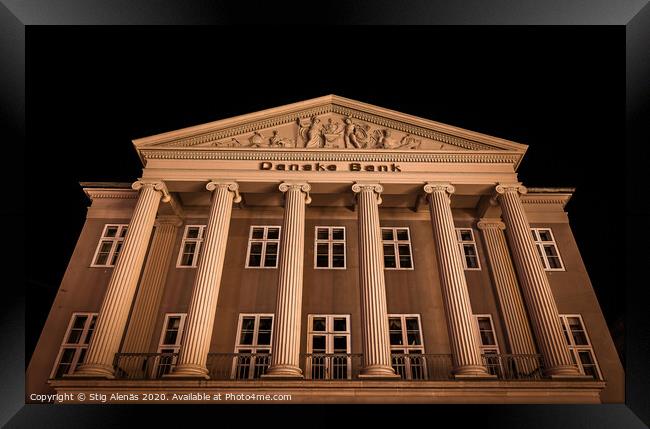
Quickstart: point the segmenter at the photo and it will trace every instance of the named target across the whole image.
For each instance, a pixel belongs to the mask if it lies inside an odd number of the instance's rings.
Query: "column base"
[[[99,378],[114,379],[115,375],[113,367],[108,365],[96,364],[86,363],[88,364],[82,364],[79,369],[72,374],[67,374],[62,377],[66,378]]]
[[[270,379],[304,379],[301,368],[297,366],[291,365],[276,365],[269,368],[265,374],[261,375],[261,378]]]
[[[563,366],[558,366],[544,370],[544,375],[549,378],[553,379],[580,378],[592,378],[589,376],[585,376],[580,373],[576,366],[570,365],[561,365]]]
[[[208,380],[210,379],[207,368],[199,365],[186,364],[184,365],[179,365],[174,368],[171,373],[163,375],[162,379],[163,378],[200,378]]]
[[[487,370],[484,366],[476,365],[464,365],[466,366],[457,367],[452,370],[452,374],[455,379],[471,379],[484,378],[488,379],[492,378],[496,378],[496,375],[489,374]]]
[[[397,379],[401,378],[399,374],[396,374],[394,370],[391,366],[375,365],[370,365],[372,366],[367,366],[361,369],[360,374],[357,376],[361,379]]]

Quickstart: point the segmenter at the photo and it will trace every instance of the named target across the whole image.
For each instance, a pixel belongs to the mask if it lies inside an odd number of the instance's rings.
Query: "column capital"
[[[155,225],[172,225],[176,227],[180,227],[183,223],[183,221],[180,217],[173,215],[159,215],[155,221]]]
[[[131,187],[135,190],[139,190],[144,187],[150,187],[157,191],[161,192],[162,197],[161,201],[165,203],[171,201],[171,196],[164,182],[159,180],[140,179],[133,183]]]
[[[497,195],[502,195],[506,193],[515,192],[523,195],[527,193],[527,188],[520,183],[522,182],[517,182],[515,183],[500,183],[495,187],[495,191]]]
[[[352,191],[357,194],[363,191],[372,191],[377,197],[377,204],[381,204],[382,202],[381,194],[384,189],[382,185],[378,183],[371,183],[357,182],[352,185]]]
[[[505,223],[501,219],[497,219],[481,218],[477,223],[477,227],[479,230],[494,229],[505,230],[506,228]]]
[[[238,204],[242,199],[239,193],[239,187],[238,183],[234,181],[222,180],[212,180],[206,184],[206,189],[209,191],[213,191],[219,188],[224,188],[231,192],[233,192],[235,195],[233,202]]]
[[[310,195],[311,185],[306,182],[283,182],[279,185],[279,189],[282,193],[286,193],[287,191],[296,189],[306,194],[305,204],[310,204],[312,200]]]
[[[437,191],[442,191],[446,192],[449,196],[455,192],[455,187],[449,183],[437,182],[429,182],[424,185],[424,189],[425,193],[430,194]]]

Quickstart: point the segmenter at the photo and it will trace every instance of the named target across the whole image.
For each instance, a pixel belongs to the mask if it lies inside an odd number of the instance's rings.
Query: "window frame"
[[[402,377],[401,371],[397,368],[403,366],[404,375],[403,380],[428,380],[427,359],[423,356],[426,354],[424,340],[421,318],[420,314],[388,314],[386,320],[388,324],[389,339],[389,343],[391,355],[391,365],[394,369],[396,373]],[[417,318],[418,324],[418,331],[420,339],[420,345],[412,346],[408,344],[408,331],[406,323],[406,318]],[[400,318],[402,334],[402,345],[394,345],[390,344],[390,318]],[[401,361],[395,357],[395,355],[401,355]],[[394,353],[394,350],[401,350],[401,353]],[[413,376],[420,373],[420,377]],[[411,353],[416,350],[420,353]]]
[[[501,360],[499,357],[490,361],[488,357],[490,355],[495,355],[499,356],[501,353],[494,322],[491,314],[474,314],[474,321],[479,337],[479,348],[485,364],[488,366],[488,370],[490,374],[500,376],[503,372],[503,368]],[[492,335],[493,335],[495,344],[493,345],[484,345],[482,341],[480,324],[479,323],[479,318],[487,318],[490,323]],[[487,352],[493,352],[491,353],[485,353]]]
[[[104,225],[97,245],[91,261],[90,267],[105,268],[113,268],[118,262],[116,259],[114,264],[110,264],[114,256],[118,243],[122,243],[122,247],[128,231],[129,224],[116,224],[110,223]],[[112,242],[110,251],[109,251],[106,264],[98,264],[96,263],[98,255],[103,242],[110,241]],[[109,227],[118,227],[115,237],[105,237],[106,232]],[[122,238],[122,232],[125,228],[127,231]],[[117,257],[121,254],[122,249],[121,247]]]
[[[50,379],[54,379],[56,375],[64,349],[75,349],[75,350],[69,369],[61,376],[68,374],[72,374],[75,372],[76,368],[79,363],[79,359],[81,355],[81,350],[85,349],[87,350],[89,346],[89,341],[87,344],[85,341],[88,335],[90,325],[91,325],[94,318],[93,334],[96,327],[98,312],[72,312],[68,325],[61,343],[52,369],[50,375]],[[86,316],[87,318],[85,323],[78,343],[68,343],[67,341],[74,325],[74,322],[78,316]]]
[[[238,326],[236,334],[233,360],[231,372],[231,379],[236,380],[251,380],[255,379],[258,354],[260,354],[258,350],[268,350],[268,355],[271,355],[273,344],[273,337],[275,325],[275,320],[274,313],[239,313]],[[254,317],[253,338],[253,344],[249,345],[240,345],[242,327],[244,317]],[[261,317],[271,317],[271,331],[268,345],[258,345],[259,325]],[[242,362],[247,365],[248,365],[248,376],[245,378],[238,377],[238,369],[242,361],[240,359],[241,349],[248,349],[252,351],[245,353],[255,355],[249,362]],[[270,367],[270,359],[267,358],[266,367]]]
[[[473,228],[469,227],[456,227],[455,230],[459,249],[464,269],[464,270],[469,271],[479,271],[482,269],[478,249],[476,242],[476,237]],[[465,245],[472,245],[474,249],[475,254],[477,263],[477,267],[468,267],[467,262],[467,258],[468,256],[465,251]],[[467,241],[462,239],[462,231],[469,231],[471,235],[471,241]]]
[[[589,351],[594,363],[599,380],[604,380],[592,343],[585,324],[581,314],[559,314],[565,337],[569,342],[567,346],[574,359],[582,375],[587,375],[583,367],[579,354],[580,351]],[[582,330],[589,345],[576,345],[568,322],[568,318],[577,318],[580,322]]]
[[[156,356],[155,364],[151,367],[153,372],[156,376],[155,378],[159,378],[168,373],[175,367],[185,331],[185,325],[187,318],[187,313],[166,313],[164,318],[158,345],[157,352],[160,356]],[[172,345],[168,344],[162,344],[167,332],[168,320],[173,317],[180,317],[178,332],[179,334],[176,339],[176,344]],[[166,349],[172,351],[162,351]],[[167,356],[162,356],[163,353]]]
[[[207,225],[195,224],[186,225],[184,230],[180,248],[176,263],[176,268],[180,268],[184,269],[189,268],[198,268],[198,261],[203,247],[203,243],[205,238],[205,232]],[[192,242],[196,243],[196,247],[192,257],[192,265],[180,265],[184,254],[184,250],[186,242]],[[187,234],[190,228],[196,228],[199,228],[199,238],[187,238]]]
[[[566,271],[558,246],[551,228],[545,227],[531,227],[530,229],[533,236],[533,240],[538,253],[542,262],[542,265],[545,271]],[[544,250],[544,245],[552,245],[557,253],[557,257],[561,267],[559,268],[550,268],[550,265],[548,261],[548,258]],[[551,234],[552,241],[542,241],[539,232],[541,231],[547,231]]]
[[[314,231],[314,269],[318,269],[327,270],[331,269],[336,270],[343,270],[347,269],[347,234],[345,226],[328,226],[316,225]],[[328,267],[321,267],[317,266],[318,250],[318,244],[328,244]],[[342,267],[333,267],[333,244],[340,244],[343,243],[343,261],[344,263]],[[333,239],[333,229],[343,229],[343,239]],[[319,229],[328,229],[328,239],[318,239],[318,233]]]
[[[342,336],[346,337],[346,350],[345,354],[351,355],[351,337],[350,314],[308,314],[307,339],[307,354],[314,355],[312,338],[316,335],[325,336],[326,340],[324,355],[334,354],[334,336]],[[312,366],[313,356],[312,359],[306,359],[305,374],[305,379],[322,380],[340,380],[344,378],[332,378],[332,363],[330,359],[325,360],[325,378],[313,378]],[[326,324],[325,331],[313,331],[313,322],[314,318],[325,318]],[[346,318],[346,331],[334,331],[334,318]],[[347,356],[347,377],[344,379],[351,379],[352,373],[351,360],[351,356]]]
[[[250,225],[249,232],[247,250],[245,262],[245,269],[277,269],[279,264],[280,252],[280,246],[282,230],[282,226],[272,225]],[[262,252],[260,258],[260,266],[249,266],[251,246],[253,242],[262,242]],[[278,251],[276,257],[275,266],[264,266],[264,261],[266,257],[266,249],[268,243],[277,243],[277,247]],[[269,228],[278,228],[278,239],[267,239]],[[262,228],[264,231],[262,239],[253,238],[253,232],[255,228]]]
[[[414,262],[410,229],[407,225],[402,227],[380,227],[381,240],[382,244],[382,262],[384,266],[384,270],[414,270]],[[385,244],[393,244],[395,253],[396,267],[386,267],[385,261],[384,248]],[[409,256],[411,263],[411,267],[402,268],[399,258],[399,244],[408,244]],[[397,230],[406,230],[408,234],[408,241],[400,240],[397,239]],[[393,236],[393,240],[383,240],[383,230],[392,230]]]

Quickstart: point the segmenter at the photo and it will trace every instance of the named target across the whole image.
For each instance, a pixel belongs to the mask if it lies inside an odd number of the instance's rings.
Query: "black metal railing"
[[[271,363],[271,355],[267,353],[209,353],[206,364],[210,380],[256,380],[265,374]],[[305,380],[358,380],[363,364],[363,355],[338,353],[332,354],[309,353],[300,355],[300,364]],[[453,362],[450,354],[391,354],[391,364],[395,371],[403,380],[416,381],[432,381],[453,380]],[[114,361],[115,377],[119,379],[139,380],[158,379],[171,372],[178,358],[178,353],[117,353]],[[545,380],[542,355],[491,354],[487,353],[482,355],[483,363],[496,380]]]

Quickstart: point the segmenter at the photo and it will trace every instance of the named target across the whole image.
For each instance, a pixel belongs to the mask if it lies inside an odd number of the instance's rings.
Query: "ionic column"
[[[82,377],[97,377],[114,378],[113,364],[114,356],[118,351],[140,275],[160,201],[168,202],[171,198],[163,182],[158,181],[140,180],[131,185],[133,189],[140,191],[138,200],[128,227],[128,231],[112,274],[103,300],[99,312],[93,336],[89,345],[84,362],[73,376]]]
[[[305,205],[311,202],[309,194],[311,186],[306,182],[292,183],[285,182],[279,185],[279,190],[285,194],[285,206],[281,233],[278,278],[275,319],[273,329],[273,344],[271,354],[271,364],[264,377],[303,378],[302,371],[299,365],[303,279],[305,212]]]
[[[578,369],[572,362],[560,322],[558,310],[554,300],[548,279],[540,260],[539,254],[532,238],[529,223],[519,196],[527,192],[525,187],[518,183],[513,184],[499,184],[496,188],[496,195],[501,208],[506,227],[506,232],[521,285],[524,298],[537,343],[544,360],[546,376],[579,376]]]
[[[430,211],[435,245],[439,260],[439,269],[443,298],[447,319],[447,324],[452,354],[453,374],[457,377],[484,377],[489,376],[481,358],[479,333],[472,311],[461,256],[459,250],[451,208],[449,195],[456,191],[452,185],[445,183],[427,183],[424,187],[424,191],[429,194]]]
[[[206,363],[211,340],[224,261],[233,202],[241,201],[237,183],[225,181],[212,181],[207,184],[206,189],[213,192],[211,206],[202,249],[198,264],[196,277],[189,306],[185,331],[182,341],[176,366],[168,377],[190,377],[209,378]]]
[[[351,189],[357,194],[358,214],[359,248],[359,260],[362,336],[363,352],[363,366],[359,376],[365,378],[392,378],[399,377],[391,366],[391,354],[388,327],[387,305],[385,287],[383,253],[378,208],[382,201],[380,195],[384,188],[379,184],[365,184],[355,183]]]
[[[177,229],[182,223],[181,219],[175,216],[163,216],[156,219],[154,233],[147,259],[131,314],[129,325],[122,348],[123,353],[140,353],[147,352],[152,339],[156,314],[160,306],[169,265],[171,260]]]
[[[509,253],[504,233],[505,225],[500,219],[481,219],[477,224],[478,229],[482,231],[483,239],[487,250],[487,254],[491,269],[492,276],[503,319],[511,353],[528,355],[537,354],[516,275]],[[529,372],[535,369],[532,362],[521,361],[517,363],[520,368]]]

